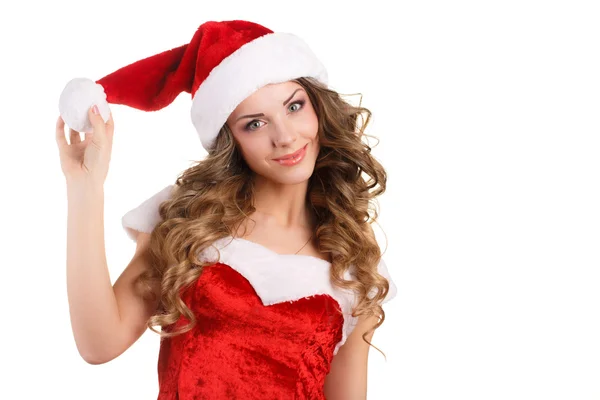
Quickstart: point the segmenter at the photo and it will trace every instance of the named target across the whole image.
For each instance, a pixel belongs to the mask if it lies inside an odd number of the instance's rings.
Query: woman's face
[[[253,171],[269,180],[283,184],[295,184],[308,180],[312,174],[319,151],[318,134],[318,118],[305,90],[295,82],[288,82],[267,85],[256,91],[236,107],[226,122],[241,150],[242,156]],[[275,160],[304,148],[303,157],[295,162],[281,163]]]

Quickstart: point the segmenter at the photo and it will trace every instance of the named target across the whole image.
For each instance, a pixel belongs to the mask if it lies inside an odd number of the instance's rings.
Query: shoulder
[[[122,225],[128,235],[132,240],[137,241],[137,232],[151,233],[154,228],[160,221],[159,206],[165,201],[171,198],[172,192],[175,185],[170,184],[146,198],[141,202],[124,214],[121,219]]]

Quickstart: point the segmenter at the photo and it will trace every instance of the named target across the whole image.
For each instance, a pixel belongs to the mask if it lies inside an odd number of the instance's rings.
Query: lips
[[[289,159],[296,157],[306,148],[307,144],[306,145],[294,152],[284,156],[277,158],[272,159],[276,161],[280,160]]]

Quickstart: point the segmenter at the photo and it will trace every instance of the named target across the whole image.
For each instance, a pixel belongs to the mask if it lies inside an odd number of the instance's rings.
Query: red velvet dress
[[[256,243],[238,238],[227,237],[219,240],[201,254],[201,258],[214,263],[205,267],[196,283],[182,292],[182,299],[197,317],[197,324],[191,331],[161,340],[158,362],[159,400],[217,399],[324,399],[323,386],[334,356],[343,344],[357,322],[350,314],[356,298],[351,292],[334,287],[329,280],[330,263],[319,258],[305,255],[282,255]],[[122,222],[129,236],[135,240],[136,231],[150,232],[158,220],[158,206],[169,194],[169,186],[124,215]],[[388,301],[396,295],[396,288],[382,259],[378,267],[380,273],[390,281],[390,290],[384,302]],[[182,315],[177,323],[165,330],[171,330],[188,322]],[[348,272],[345,279],[352,279]]]

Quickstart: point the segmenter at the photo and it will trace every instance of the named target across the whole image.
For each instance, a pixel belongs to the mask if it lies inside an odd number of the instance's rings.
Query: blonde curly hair
[[[376,221],[378,216],[375,198],[385,192],[387,176],[383,167],[371,154],[371,147],[361,139],[366,136],[373,137],[364,132],[371,118],[371,111],[365,107],[355,106],[342,99],[341,95],[311,77],[293,79],[306,90],[318,118],[318,140],[321,148],[308,184],[307,201],[317,217],[316,241],[320,252],[331,254],[331,277],[333,285],[354,291],[358,299],[357,306],[353,309],[352,317],[378,315],[379,322],[362,336],[367,343],[376,348],[364,337],[382,325],[386,314],[380,304],[390,289],[389,281],[376,270],[382,254],[370,224]],[[254,195],[253,172],[245,162],[228,126],[224,124],[220,131],[215,144],[206,157],[179,175],[168,200],[163,201],[159,207],[160,221],[151,232],[150,251],[151,268],[136,278],[136,286],[140,296],[154,298],[152,287],[161,286],[161,295],[156,313],[147,320],[148,328],[164,337],[171,337],[191,330],[196,323],[196,317],[182,300],[181,293],[198,279],[204,267],[211,263],[199,260],[196,256],[216,240],[233,235],[231,227],[238,227],[254,211],[253,202]],[[178,320],[182,314],[190,322],[177,331],[168,328]],[[344,280],[343,276],[352,263],[355,280]],[[155,330],[154,326],[161,326],[161,331]]]

